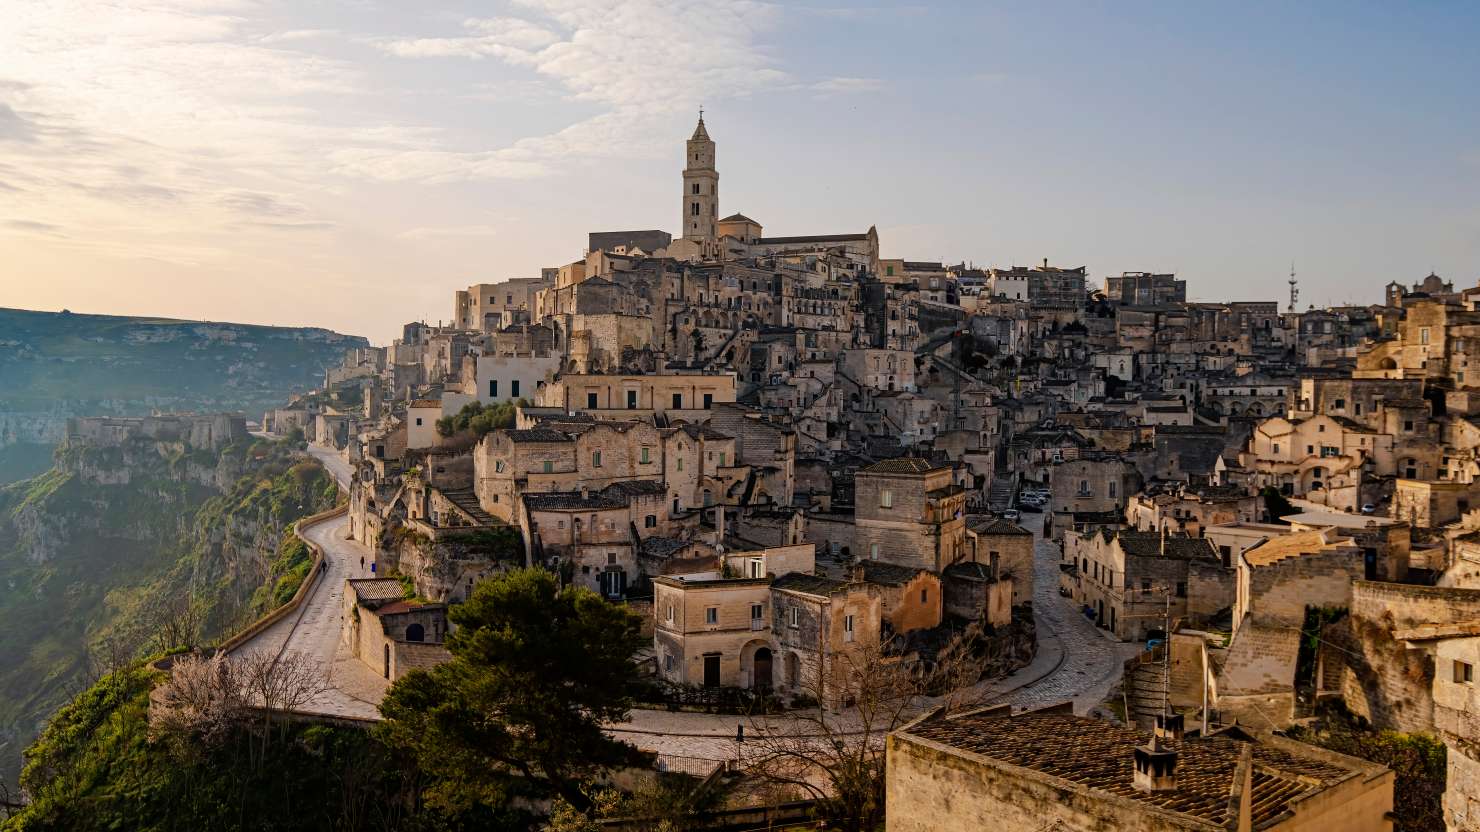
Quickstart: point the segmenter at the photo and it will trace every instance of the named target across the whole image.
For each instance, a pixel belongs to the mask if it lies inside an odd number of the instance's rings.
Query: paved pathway
[[[325,554],[325,570],[318,576],[299,610],[279,621],[236,649],[236,655],[267,653],[282,656],[298,653],[315,658],[329,687],[306,708],[304,712],[362,718],[378,718],[378,704],[389,684],[368,666],[351,656],[342,638],[345,581],[349,578],[372,577],[369,566],[374,557],[365,545],[346,539],[348,519],[342,514],[300,527],[304,537],[321,547]],[[341,485],[348,485],[349,469],[336,452],[310,446],[309,453],[321,461]]]

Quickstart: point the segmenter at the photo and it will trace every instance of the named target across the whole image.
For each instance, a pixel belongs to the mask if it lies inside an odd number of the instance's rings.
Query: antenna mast
[[[1288,312],[1293,313],[1297,311],[1297,304],[1299,293],[1295,267],[1292,261],[1289,282],[1290,289],[1289,306]]]

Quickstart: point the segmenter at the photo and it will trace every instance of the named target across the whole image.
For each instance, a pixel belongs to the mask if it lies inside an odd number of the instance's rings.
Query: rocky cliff
[[[61,440],[67,419],[74,416],[141,415],[156,411],[243,411],[255,419],[265,409],[279,404],[288,391],[309,389],[321,381],[325,368],[337,364],[347,350],[368,346],[366,339],[317,328],[293,328],[0,309],[0,448],[17,443],[53,444]]]
[[[14,782],[21,750],[55,708],[98,674],[142,653],[211,640],[263,612],[285,589],[290,594],[306,568],[307,554],[285,543],[285,531],[294,519],[333,506],[338,489],[319,465],[283,443],[243,442],[215,452],[189,449],[185,444],[141,439],[104,447],[74,441],[62,445],[47,473],[0,488],[0,670],[0,780]]]

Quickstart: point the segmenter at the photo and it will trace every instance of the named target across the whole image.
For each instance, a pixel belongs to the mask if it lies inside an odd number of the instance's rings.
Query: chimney
[[[1162,793],[1176,790],[1176,773],[1177,753],[1163,745],[1159,738],[1154,734],[1150,742],[1134,749],[1134,763],[1133,786],[1138,791],[1149,793]]]
[[[1048,263],[1048,258],[1045,257],[1043,260],[1043,269],[1046,270],[1049,268]]]
[[[851,581],[855,583],[862,583],[866,581],[866,568],[864,563],[860,561],[852,565],[851,572]]]
[[[580,495],[582,500],[585,501],[589,499],[589,486],[583,483],[580,488]]]
[[[1183,737],[1185,720],[1184,714],[1163,712],[1155,715],[1154,736],[1159,739],[1180,741]]]

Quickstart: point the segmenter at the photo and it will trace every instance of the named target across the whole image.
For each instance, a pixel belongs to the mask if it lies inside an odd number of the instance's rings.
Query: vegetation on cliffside
[[[214,682],[237,671],[226,661],[179,657],[158,702],[186,702],[198,707],[157,709],[152,725],[149,719],[150,692],[168,677],[139,660],[106,675],[60,710],[27,752],[23,783],[29,804],[1,826],[6,832],[237,829],[308,830],[530,830],[541,827],[544,810],[555,799],[555,829],[588,829],[590,816],[640,812],[664,817],[694,811],[705,797],[683,776],[666,777],[627,796],[593,786],[593,780],[628,762],[646,763],[646,756],[604,734],[602,723],[625,718],[638,677],[633,656],[642,643],[637,617],[581,588],[559,591],[551,574],[523,569],[486,581],[454,612],[453,661],[429,671],[413,671],[395,684],[383,708],[388,721],[374,729],[265,720],[240,702],[241,681]]]
[[[0,782],[15,783],[22,749],[52,712],[91,680],[147,652],[213,638],[270,608],[282,592],[293,593],[306,571],[299,552],[281,542],[286,528],[297,518],[333,506],[338,490],[317,463],[299,461],[288,444],[256,441],[202,454],[175,443],[140,441],[118,446],[66,445],[58,450],[53,468],[42,475],[0,488],[0,611]]]

